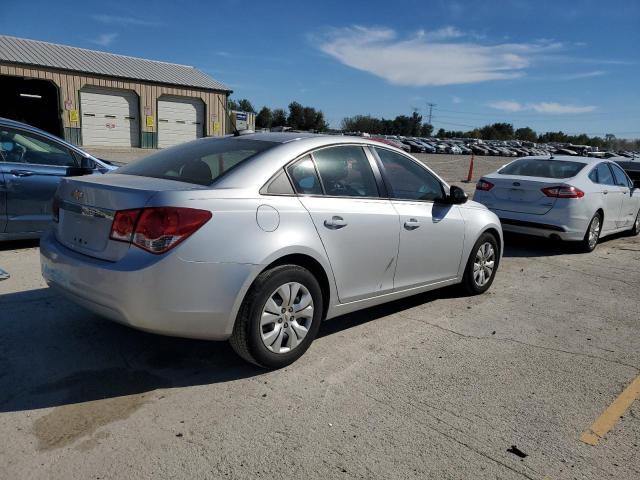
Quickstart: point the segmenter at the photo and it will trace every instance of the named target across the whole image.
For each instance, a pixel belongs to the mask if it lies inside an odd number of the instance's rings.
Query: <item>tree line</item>
[[[236,101],[229,98],[228,105],[229,110],[235,110],[256,113],[256,129],[279,127],[286,126],[296,130],[315,131],[323,131],[327,130],[328,126],[322,111],[309,106],[304,106],[298,102],[294,101],[289,104],[287,112],[281,108],[272,109],[266,106],[262,107],[258,113],[248,99],[243,99]]]

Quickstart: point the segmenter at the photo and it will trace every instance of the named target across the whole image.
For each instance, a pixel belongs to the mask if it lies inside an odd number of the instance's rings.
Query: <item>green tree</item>
[[[253,106],[249,100],[245,98],[238,101],[238,109],[239,111],[255,113],[255,110]]]
[[[273,115],[271,110],[268,107],[264,106],[256,116],[256,128],[271,128],[273,119]]]
[[[523,127],[517,129],[514,134],[515,138],[518,140],[532,142],[537,142],[537,136],[536,132],[532,129],[528,127]]]
[[[287,124],[294,129],[304,129],[304,108],[299,102],[293,101],[288,105],[289,113],[287,120]]]
[[[425,137],[431,137],[433,133],[434,128],[432,124],[424,123],[421,127],[421,129],[420,136]]]
[[[277,108],[279,109],[274,109],[272,112],[272,118],[271,127],[277,127],[286,126],[287,124],[287,116],[285,110],[281,109]]]
[[[238,103],[234,100],[230,98],[228,98],[227,103],[227,107],[229,111],[234,111],[239,110],[239,108]]]
[[[445,130],[442,128],[440,128],[437,133],[436,136],[436,137],[441,138],[445,138],[446,134]]]

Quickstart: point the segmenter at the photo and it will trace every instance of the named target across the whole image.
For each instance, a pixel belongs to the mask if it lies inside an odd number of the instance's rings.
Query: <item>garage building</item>
[[[204,136],[223,136],[228,128],[225,108],[231,89],[194,67],[132,57],[32,40],[0,35],[0,116],[25,122],[62,137],[76,145],[122,147],[163,148]]]

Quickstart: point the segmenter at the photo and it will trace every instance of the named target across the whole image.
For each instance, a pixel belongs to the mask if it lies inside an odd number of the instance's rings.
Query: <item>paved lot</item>
[[[580,436],[640,373],[640,239],[621,236],[603,242],[593,254],[579,254],[561,244],[509,235],[504,259],[492,290],[483,296],[466,298],[449,288],[325,322],[319,337],[301,360],[282,371],[266,372],[242,363],[226,344],[167,338],[138,332],[96,317],[50,292],[39,275],[37,243],[13,243],[0,246],[0,265],[13,274],[11,279],[0,283],[0,464],[1,478],[384,478],[625,479],[640,478],[640,406],[637,400],[596,447],[581,443]],[[469,157],[426,156],[422,158],[451,182],[465,178]],[[480,174],[504,163],[499,158],[479,158],[475,168]],[[514,444],[527,458],[506,451]]]

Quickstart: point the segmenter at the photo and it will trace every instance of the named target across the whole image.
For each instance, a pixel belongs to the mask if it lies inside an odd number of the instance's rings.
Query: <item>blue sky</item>
[[[435,103],[433,122],[436,128],[463,130],[500,120],[542,131],[561,129],[568,133],[615,134],[620,137],[640,138],[640,2],[636,0],[474,1],[442,0],[428,1],[306,2],[218,0],[197,2],[181,1],[71,1],[1,0],[0,33],[190,65],[201,69],[233,88],[235,98],[248,97],[255,106],[285,107],[293,100],[322,109],[332,125],[337,127],[343,117],[358,114],[392,117],[417,109],[425,115],[427,102]]]

